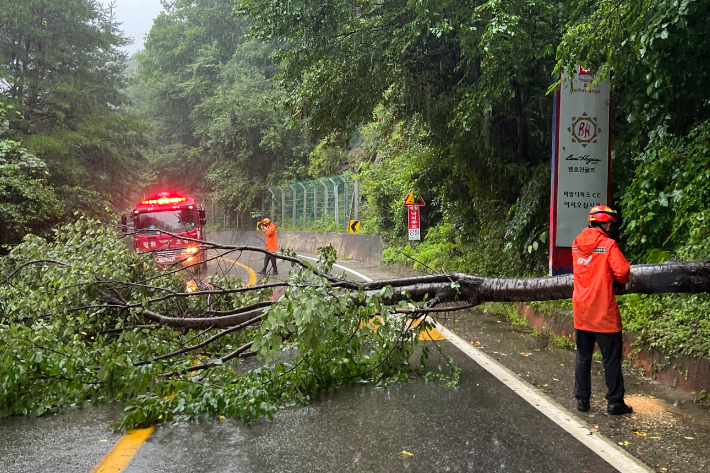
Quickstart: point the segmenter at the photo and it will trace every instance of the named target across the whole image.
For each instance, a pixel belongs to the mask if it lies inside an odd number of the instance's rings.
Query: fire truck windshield
[[[185,210],[156,212],[139,214],[135,221],[135,226],[136,230],[161,230],[172,233],[178,233],[192,231],[195,227],[195,209],[183,209]]]

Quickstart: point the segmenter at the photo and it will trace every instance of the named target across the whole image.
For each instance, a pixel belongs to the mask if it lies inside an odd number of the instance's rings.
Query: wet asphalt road
[[[396,471],[419,472],[612,472],[617,471],[469,359],[446,343],[446,351],[464,371],[458,388],[445,388],[437,383],[427,383],[421,379],[383,389],[368,385],[351,386],[325,392],[309,407],[284,409],[277,414],[274,421],[263,420],[252,425],[244,425],[234,420],[221,421],[213,419],[157,429],[133,459],[125,473],[240,472],[258,473],[273,472],[326,472],[349,471],[385,472]]]
[[[420,379],[382,389],[367,384],[346,387],[323,393],[308,407],[283,409],[273,421],[263,420],[251,425],[243,425],[237,421],[208,418],[195,422],[157,428],[124,471],[132,473],[153,472],[248,472],[419,471],[544,472],[610,472],[616,470],[447,342],[439,342],[463,371],[458,388],[447,388]],[[89,472],[118,439],[118,435],[107,430],[108,423],[120,414],[120,404],[69,410],[62,414],[48,417],[0,419],[0,472]],[[259,254],[244,254],[237,258],[228,258],[259,270],[264,258]],[[240,272],[244,281],[251,273],[237,264],[221,261],[229,271]],[[382,276],[355,262],[340,262],[378,278]],[[444,361],[432,352],[433,369]],[[287,273],[288,267],[280,268],[280,273]]]
[[[108,430],[108,424],[122,414],[123,405],[116,404],[93,406],[84,409],[78,408],[65,409],[61,414],[39,417],[24,417],[0,418],[0,473],[49,473],[90,472],[93,468],[121,437],[122,435]]]

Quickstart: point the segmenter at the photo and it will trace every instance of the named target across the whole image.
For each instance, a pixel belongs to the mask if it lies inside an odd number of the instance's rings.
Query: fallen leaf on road
[[[566,366],[564,364],[560,364],[560,366]]]
[[[689,437],[687,436],[683,438],[686,438],[684,439],[692,440],[695,438],[693,437]]]
[[[643,436],[643,437],[647,436],[647,433],[642,431],[635,431],[634,433],[639,436]]]
[[[108,442],[108,439],[101,439],[100,442]]]
[[[655,439],[660,439],[660,437],[658,436],[652,436],[654,437],[650,437],[648,438]]]
[[[520,355],[526,357],[527,357],[531,354],[525,352],[521,352]]]
[[[227,417],[223,416],[218,417],[221,419],[219,420],[226,420],[226,418]]]
[[[403,455],[412,456],[413,456],[413,454],[403,450],[402,453]]]
[[[594,425],[595,430],[596,429],[599,429],[599,425]]]
[[[559,381],[559,379],[555,378],[552,379],[555,381]]]
[[[542,351],[539,349],[534,349],[534,351],[538,352]]]

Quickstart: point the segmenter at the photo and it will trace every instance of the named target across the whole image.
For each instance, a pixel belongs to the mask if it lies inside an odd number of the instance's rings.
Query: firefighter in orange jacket
[[[590,211],[588,219],[589,225],[574,241],[572,251],[574,279],[573,308],[576,343],[575,393],[578,411],[583,412],[590,410],[591,382],[591,365],[595,341],[599,346],[602,355],[607,389],[607,412],[612,415],[628,414],[632,412],[632,408],[624,403],[624,382],[622,372],[622,323],[614,291],[614,282],[625,284],[629,283],[630,266],[617,244],[610,236],[612,226],[617,223],[616,212],[607,206],[595,206]]]
[[[266,238],[266,249],[274,253],[277,252],[277,239],[276,226],[271,222],[269,218],[264,218],[262,221],[264,231]],[[274,255],[265,254],[264,262],[264,266],[260,273],[265,275],[270,260],[271,261],[272,269],[274,275],[278,275],[278,272],[276,264],[276,259]]]

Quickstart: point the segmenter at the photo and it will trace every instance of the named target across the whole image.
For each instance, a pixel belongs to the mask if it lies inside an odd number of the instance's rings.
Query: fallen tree
[[[429,313],[469,308],[485,302],[512,302],[566,299],[572,294],[572,276],[525,279],[499,279],[452,273],[357,283],[330,274],[335,255],[332,248],[324,248],[315,266],[287,253],[275,256],[293,266],[289,281],[266,282],[247,288],[238,280],[218,274],[198,283],[195,290],[187,291],[182,273],[190,273],[191,267],[162,271],[155,267],[151,255],[133,255],[112,231],[92,221],[81,220],[58,231],[52,244],[31,236],[0,262],[0,415],[41,414],[68,405],[119,399],[129,401],[126,416],[115,425],[130,427],[204,414],[237,416],[248,422],[262,415],[272,417],[279,406],[308,402],[317,391],[355,380],[384,383],[422,374],[428,351],[425,346],[422,361],[410,362],[420,333],[431,326]],[[621,293],[710,292],[710,262],[632,266],[631,282]],[[268,253],[263,248],[211,245],[212,258],[238,258],[246,252]],[[459,372],[454,366],[442,377],[454,384]],[[244,360],[257,356],[261,359],[250,364]]]

